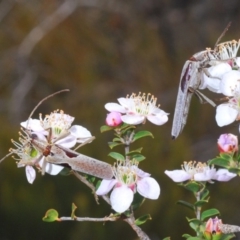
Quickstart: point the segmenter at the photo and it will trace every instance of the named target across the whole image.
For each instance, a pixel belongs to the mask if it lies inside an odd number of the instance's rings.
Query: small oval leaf
[[[203,220],[207,219],[216,215],[220,215],[220,212],[216,209],[212,208],[214,209],[209,209],[202,212],[201,215],[201,220]]]
[[[152,219],[150,215],[151,214],[148,214],[144,215],[135,220],[135,224],[139,226],[140,225],[144,224],[147,220],[151,220]]]
[[[54,209],[49,209],[46,213],[42,220],[46,222],[50,222],[59,221],[61,220],[58,218],[58,212]]]
[[[215,165],[223,167],[228,167],[230,162],[230,159],[226,159],[219,157],[209,160],[208,164],[211,165]]]
[[[108,125],[104,125],[100,127],[100,131],[101,133],[112,130],[113,128],[114,130],[114,127],[106,126]]]
[[[111,149],[112,149],[117,146],[122,145],[123,145],[123,143],[115,142],[109,142],[108,144]]]
[[[182,205],[192,210],[196,210],[195,209],[194,205],[185,201],[181,200],[180,200],[176,203]]]
[[[125,159],[125,158],[122,154],[115,152],[111,152],[107,155],[117,160],[124,161]]]
[[[154,138],[153,134],[151,132],[147,131],[140,131],[136,133],[135,134],[133,140],[134,141],[135,141],[141,138],[146,137],[150,137]]]

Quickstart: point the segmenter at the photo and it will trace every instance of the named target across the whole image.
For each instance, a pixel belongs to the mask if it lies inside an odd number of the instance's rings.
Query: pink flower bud
[[[238,140],[237,136],[236,136],[232,134],[221,134],[219,138],[217,144],[218,144],[218,148],[220,152],[231,153],[237,152],[238,150]]]
[[[212,233],[216,234],[220,234],[221,233],[221,229],[220,229],[222,224],[222,220],[217,218],[217,217],[213,218],[209,218],[206,224],[206,227],[205,232],[208,233],[212,234]]]
[[[120,125],[122,122],[121,117],[121,113],[117,112],[109,112],[111,113],[107,114],[106,123],[108,126],[112,126],[114,127]]]

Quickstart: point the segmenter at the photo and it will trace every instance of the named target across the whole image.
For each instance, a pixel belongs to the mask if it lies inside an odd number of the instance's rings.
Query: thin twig
[[[132,213],[131,216],[123,220],[128,223],[136,233],[138,236],[140,240],[150,240],[150,239],[146,233],[139,227],[136,225],[134,216],[133,215]]]
[[[82,175],[75,171],[72,171],[72,172],[74,175],[75,176],[82,182],[86,185],[91,189],[94,196],[95,200],[97,203],[98,205],[99,203],[98,194],[97,196],[96,191],[96,190],[94,185],[88,181],[87,181],[86,177],[82,176]]]
[[[63,92],[71,91],[68,89],[64,89],[62,90],[61,90],[49,95],[41,100],[34,108],[30,114],[28,118],[28,121],[26,125],[28,127],[29,120],[32,116],[35,111],[43,102],[52,97]]]
[[[118,217],[114,217],[108,216],[110,217],[98,218],[82,217],[73,217],[75,218],[67,217],[60,217],[59,220],[62,221],[85,221],[100,222],[115,221],[116,221],[120,218]]]

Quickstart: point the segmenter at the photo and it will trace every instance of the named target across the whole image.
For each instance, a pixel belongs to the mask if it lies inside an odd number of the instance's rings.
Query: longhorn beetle
[[[186,61],[183,67],[181,74],[176,103],[171,134],[173,139],[176,139],[182,131],[186,123],[190,104],[191,100],[193,94],[196,94],[202,102],[205,100],[213,106],[216,107],[215,103],[208,98],[197,90],[201,84],[202,74],[210,75],[207,70],[208,67],[213,66],[221,62],[226,62],[232,59],[233,63],[240,45],[240,39],[237,41],[234,40],[217,44],[226,31],[230,25],[229,23],[227,27],[218,39],[213,50],[208,48],[206,50],[199,52],[193,55],[190,59]],[[213,78],[215,76],[209,76]]]
[[[14,142],[16,146],[20,147],[20,153],[24,155],[26,150],[28,154],[36,152],[40,153],[34,161],[21,160],[18,162],[18,166],[34,165],[38,167],[38,162],[44,157],[44,161],[42,167],[42,174],[46,173],[45,172],[45,168],[47,162],[48,163],[70,167],[73,170],[85,173],[97,177],[107,179],[111,179],[113,176],[112,168],[110,164],[104,162],[84,155],[59,145],[56,142],[67,136],[70,133],[64,133],[57,138],[51,141],[52,129],[47,129],[48,131],[47,141],[43,140],[35,133],[28,129],[28,125],[31,117],[39,105],[46,100],[51,97],[57,94],[67,90],[63,90],[48,96],[39,102],[37,106],[33,110],[30,115],[27,121],[26,128],[21,130],[24,134],[20,133],[20,141],[22,145],[18,143]],[[0,163],[6,158],[12,154],[19,154],[19,149],[11,149],[9,154],[0,160]],[[81,146],[92,141],[95,137],[91,137],[79,146]]]

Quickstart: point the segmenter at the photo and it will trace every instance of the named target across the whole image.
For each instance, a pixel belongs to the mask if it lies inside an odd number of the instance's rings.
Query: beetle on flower
[[[33,166],[37,167],[38,169],[42,170],[42,174],[46,172],[51,175],[57,175],[63,168],[62,166],[46,162],[45,159],[49,153],[43,153],[46,149],[50,151],[51,147],[56,144],[60,147],[69,148],[67,149],[74,147],[78,143],[83,143],[87,141],[92,138],[91,133],[85,128],[81,126],[77,125],[71,126],[74,118],[66,114],[62,111],[55,111],[43,119],[40,114],[40,119],[30,119],[26,121],[21,123],[21,126],[25,128],[25,130],[22,130],[24,134],[20,133],[20,137],[19,139],[20,143],[13,141],[13,143],[18,149],[11,149],[11,152],[18,155],[19,159],[15,158],[18,162],[18,167],[26,167],[26,175],[29,183],[33,183],[36,176]]]

